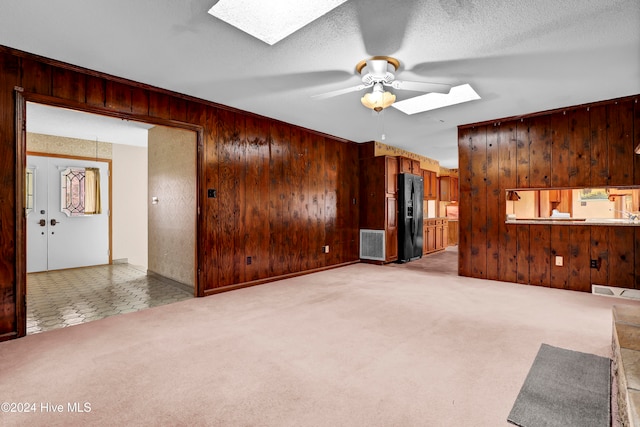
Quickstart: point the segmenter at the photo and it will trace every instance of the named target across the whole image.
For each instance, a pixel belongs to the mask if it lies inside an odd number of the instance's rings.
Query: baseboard
[[[154,272],[150,270],[147,270],[147,275],[162,282],[173,286],[191,293],[194,294],[194,287],[189,285],[172,279],[162,275]]]

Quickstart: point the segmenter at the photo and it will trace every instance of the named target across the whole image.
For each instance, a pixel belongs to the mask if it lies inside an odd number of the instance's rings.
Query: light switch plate
[[[563,266],[563,257],[561,256],[556,256],[555,259],[555,265],[558,266]]]

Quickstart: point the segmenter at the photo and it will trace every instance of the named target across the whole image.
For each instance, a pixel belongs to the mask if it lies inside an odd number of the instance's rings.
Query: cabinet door
[[[397,194],[397,179],[399,165],[396,157],[387,156],[385,159],[386,165],[386,193],[391,194]]]
[[[398,255],[397,214],[397,199],[394,197],[387,197],[386,200],[386,247],[386,260],[391,261],[396,260]]]
[[[400,174],[401,173],[412,173],[412,160],[408,158],[404,157],[399,157]]]
[[[420,162],[417,160],[412,160],[411,163],[411,173],[415,175],[421,175],[421,173]]]
[[[423,225],[423,255],[427,254],[429,252],[428,247],[428,232],[429,226],[428,228],[426,221]]]
[[[459,193],[458,187],[459,179],[456,177],[451,177],[450,184],[450,201],[458,201]]]
[[[430,175],[429,171],[425,170],[421,170],[421,174],[423,178],[423,200],[429,200],[430,182]]]
[[[443,243],[443,249],[449,246],[449,240],[448,233],[449,227],[447,223],[445,223],[445,224],[443,227],[443,239],[442,237]]]
[[[435,226],[428,226],[427,229],[427,237],[426,239],[427,253],[435,251],[436,243]]]
[[[430,192],[431,196],[430,197],[431,200],[435,200],[437,199],[438,187],[438,178],[436,173],[435,172],[431,172],[431,181],[430,186],[431,184]]]
[[[440,193],[440,201],[450,201],[450,178],[448,177],[440,177],[439,179]]]
[[[436,234],[435,241],[436,239],[435,246],[435,250],[440,250],[444,248],[443,237],[443,226],[438,224],[435,228],[435,236]]]

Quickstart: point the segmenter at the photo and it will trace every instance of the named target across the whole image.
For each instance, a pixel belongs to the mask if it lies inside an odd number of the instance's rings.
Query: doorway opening
[[[197,150],[199,136],[196,130],[126,119],[25,101],[24,114],[25,194],[26,256],[24,334],[36,333],[182,300],[197,295]]]

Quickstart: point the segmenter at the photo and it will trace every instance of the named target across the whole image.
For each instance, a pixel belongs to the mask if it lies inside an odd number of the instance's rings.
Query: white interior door
[[[109,168],[106,162],[35,156],[27,156],[27,166],[35,169],[34,207],[27,217],[27,273],[105,264],[109,263]],[[91,215],[63,213],[63,197],[62,172],[69,168],[98,168],[100,172],[100,189],[101,213]]]

